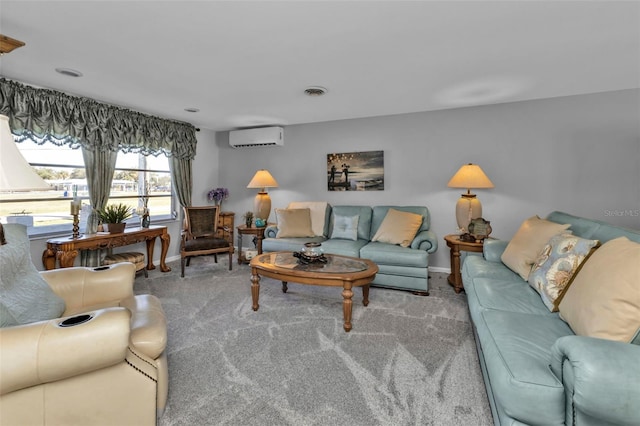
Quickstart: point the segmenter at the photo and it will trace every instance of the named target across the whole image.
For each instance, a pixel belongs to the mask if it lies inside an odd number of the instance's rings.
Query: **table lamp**
[[[247,186],[247,188],[261,188],[254,201],[254,217],[262,219],[266,222],[270,214],[271,206],[271,200],[265,188],[274,187],[278,187],[278,183],[268,171],[263,169],[257,171]]]
[[[456,205],[456,218],[458,227],[461,232],[465,233],[471,220],[482,217],[482,206],[476,195],[471,193],[471,189],[476,188],[494,188],[493,184],[480,167],[476,164],[469,163],[461,167],[448,183],[447,187],[458,188],[467,188],[467,194],[462,194]]]

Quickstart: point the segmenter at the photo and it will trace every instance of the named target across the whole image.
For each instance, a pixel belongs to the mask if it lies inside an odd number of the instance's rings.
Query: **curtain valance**
[[[107,151],[139,152],[148,155],[156,155],[164,154],[170,157],[193,160],[196,150],[195,127],[191,124],[164,119],[99,102],[92,99],[72,96],[53,90],[35,88],[12,81],[0,77],[0,114],[8,115],[12,132],[18,136],[18,140],[31,139],[39,143],[47,141],[69,145],[74,148],[82,147],[102,152]]]

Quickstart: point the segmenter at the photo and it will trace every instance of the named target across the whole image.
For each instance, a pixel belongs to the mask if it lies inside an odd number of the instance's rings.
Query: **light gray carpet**
[[[464,294],[456,295],[446,281],[444,274],[432,273],[430,296],[426,297],[395,290],[371,288],[369,307],[363,307],[361,289],[354,290],[353,330],[347,334],[343,329],[341,289],[289,283],[288,294],[282,293],[280,282],[266,278],[261,279],[260,308],[256,313],[251,309],[250,266],[234,264],[231,273],[225,256],[221,256],[217,265],[211,257],[194,258],[181,279],[179,262],[171,262],[172,272],[150,271],[149,279],[139,274],[134,285],[137,293],[152,293],[160,298],[168,318],[169,401],[159,425],[491,425],[492,420],[478,362]]]

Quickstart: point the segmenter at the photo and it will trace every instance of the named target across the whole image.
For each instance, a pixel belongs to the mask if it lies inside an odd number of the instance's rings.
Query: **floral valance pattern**
[[[191,124],[164,119],[99,102],[88,98],[76,97],[52,90],[36,88],[0,78],[0,113],[9,116],[10,126],[18,141],[30,139],[42,144],[46,141],[68,145],[74,148],[83,147],[92,150],[103,151],[139,152],[146,155],[160,155],[191,160],[195,157],[196,147],[195,127]]]

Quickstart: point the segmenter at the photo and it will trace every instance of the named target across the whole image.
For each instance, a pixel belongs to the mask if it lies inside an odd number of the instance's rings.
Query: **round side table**
[[[449,284],[453,286],[456,293],[460,293],[464,289],[461,277],[460,253],[461,251],[482,253],[483,249],[483,242],[468,242],[459,240],[459,235],[451,234],[444,237],[447,245],[450,249],[450,261],[451,273],[448,277]]]

